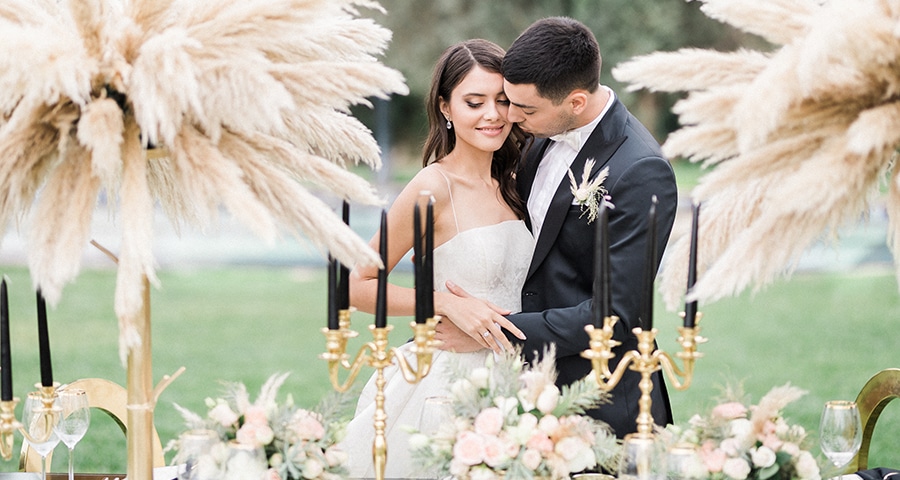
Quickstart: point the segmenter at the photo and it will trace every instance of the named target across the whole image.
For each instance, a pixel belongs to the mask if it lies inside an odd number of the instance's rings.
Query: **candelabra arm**
[[[679,331],[680,335],[677,340],[683,349],[676,353],[676,357],[681,358],[683,365],[683,369],[679,368],[675,360],[668,353],[657,350],[654,355],[670,380],[672,385],[675,389],[680,391],[685,390],[691,386],[695,363],[703,354],[697,351],[697,345],[706,342],[705,338],[698,335],[700,329],[699,325],[692,328],[686,327],[679,327]]]
[[[334,389],[340,392],[345,392],[350,388],[363,367],[368,364],[373,353],[376,349],[376,345],[372,342],[368,342],[360,347],[352,362],[348,361],[348,355],[346,354],[347,338],[349,338],[344,329],[337,330],[323,329],[323,333],[326,337],[326,352],[321,354],[319,358],[326,360],[328,364],[329,378]],[[343,383],[339,378],[339,374],[342,368],[349,371]]]
[[[22,426],[17,420],[15,416],[15,409],[18,402],[18,398],[13,398],[12,400],[0,402],[0,456],[7,461],[11,460],[13,452],[15,432],[19,430]]]
[[[629,351],[618,364],[615,371],[609,370],[609,361],[616,356],[611,350],[622,343],[613,339],[614,327],[620,318],[613,316],[604,317],[603,328],[596,328],[593,324],[585,327],[590,339],[590,348],[581,353],[582,357],[591,360],[594,374],[599,387],[605,391],[610,391],[618,384],[630,363],[639,358],[637,352]]]
[[[57,396],[56,390],[59,386],[59,382],[54,382],[52,386],[43,386],[37,383],[41,397],[42,403],[40,420],[45,424],[39,431],[43,433],[40,437],[34,437],[28,431],[32,429],[27,429],[21,424],[18,425],[18,430],[26,439],[31,444],[42,443],[48,440],[54,431],[54,426],[58,423],[61,412],[61,408],[54,403]]]
[[[435,327],[440,319],[440,316],[430,318],[424,323],[418,323],[412,322],[410,325],[414,332],[413,346],[411,350],[415,354],[416,362],[415,366],[396,348],[391,348],[391,353],[396,360],[402,374],[406,382],[413,384],[420,382],[430,371],[434,351],[440,342],[434,339],[435,333]]]

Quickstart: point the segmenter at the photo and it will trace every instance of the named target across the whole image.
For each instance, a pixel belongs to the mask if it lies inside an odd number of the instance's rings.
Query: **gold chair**
[[[87,392],[90,407],[100,410],[109,415],[121,429],[124,435],[127,429],[127,392],[125,388],[109,380],[98,378],[88,378],[72,382],[68,386],[81,389]],[[40,457],[24,440],[19,463],[19,470],[27,472],[41,472]],[[162,467],[166,465],[159,436],[154,427],[153,434],[153,467]],[[52,457],[51,451],[46,460],[49,464]]]
[[[856,400],[863,427],[863,440],[859,451],[847,468],[846,472],[850,473],[868,468],[868,457],[871,440],[877,420],[885,407],[891,400],[900,397],[900,368],[890,368],[879,372],[868,380],[861,390]]]

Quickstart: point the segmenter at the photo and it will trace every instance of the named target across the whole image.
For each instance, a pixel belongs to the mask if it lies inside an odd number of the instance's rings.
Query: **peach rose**
[[[542,454],[537,450],[529,448],[525,450],[521,457],[522,464],[527,468],[531,470],[536,470],[539,466],[542,460]]]
[[[539,452],[548,452],[553,451],[553,442],[546,432],[539,430],[534,430],[531,436],[526,443],[526,448],[535,450]]]
[[[716,448],[712,442],[706,442],[701,448],[699,452],[701,458],[708,471],[711,473],[716,473],[721,472],[727,457],[725,453],[721,450]]]
[[[486,436],[483,438],[484,442],[484,454],[483,452],[484,462],[491,467],[496,467],[509,459],[505,446],[499,438],[495,436]]]
[[[244,412],[244,419],[245,423],[249,423],[253,424],[262,425],[267,424],[268,422],[264,408],[256,405],[250,405]]]

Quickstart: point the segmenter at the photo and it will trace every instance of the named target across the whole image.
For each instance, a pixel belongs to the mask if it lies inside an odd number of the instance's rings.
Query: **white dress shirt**
[[[589,123],[574,130],[580,133],[580,144],[577,150],[565,142],[554,142],[549,145],[537,168],[531,191],[527,203],[528,210],[535,239],[539,238],[542,225],[553,197],[562,181],[567,177],[567,172],[578,153],[594,130],[615,101],[615,93],[606,86],[601,85],[610,95],[606,104],[598,116]],[[576,178],[580,179],[581,172],[575,172]]]

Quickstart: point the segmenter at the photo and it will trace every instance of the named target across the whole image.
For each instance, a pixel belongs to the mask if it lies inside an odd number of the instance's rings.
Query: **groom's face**
[[[504,90],[510,102],[508,113],[508,121],[517,123],[525,131],[541,138],[548,137],[567,131],[575,127],[576,120],[570,104],[565,101],[558,105],[554,104],[551,100],[539,95],[536,86],[532,84],[514,84],[504,80]]]

